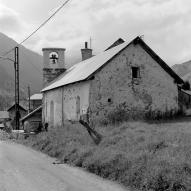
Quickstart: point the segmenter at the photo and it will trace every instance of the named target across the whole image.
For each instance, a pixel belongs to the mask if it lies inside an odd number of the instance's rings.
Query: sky
[[[143,40],[170,66],[191,60],[191,0],[71,0],[53,19],[36,34],[23,44],[28,48],[42,55],[42,48],[47,47],[61,47],[66,48],[66,57],[69,64],[81,59],[80,49],[84,47],[84,42],[92,40],[92,48],[95,55],[107,48],[111,44],[120,37],[127,41],[133,40],[136,36],[140,36],[144,35]],[[26,37],[34,30],[58,8],[65,0],[0,0],[0,32],[4,33],[18,42],[22,41]]]

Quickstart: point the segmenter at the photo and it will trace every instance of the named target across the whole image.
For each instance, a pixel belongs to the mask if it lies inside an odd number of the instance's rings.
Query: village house
[[[14,104],[9,108],[8,107],[7,111],[9,114],[9,118],[12,120],[16,119],[15,118],[15,104]],[[21,118],[27,114],[27,111],[24,107],[24,106],[19,105],[20,118]]]
[[[132,116],[161,115],[167,114],[174,115],[182,109],[185,109],[183,101],[179,102],[179,95],[184,96],[184,92],[180,90],[184,82],[145,42],[139,36],[130,42],[123,42],[123,40],[119,40],[103,52],[97,55],[92,57],[92,49],[89,49],[86,42],[85,48],[81,50],[82,54],[82,61],[78,63],[66,70],[65,63],[65,49],[55,48],[43,48],[44,63],[43,76],[44,87],[42,91],[43,95],[43,99],[42,112],[43,122],[47,122],[51,126],[61,126],[68,121],[77,121],[81,118],[86,119],[92,126],[107,119],[108,115],[115,113],[117,109],[122,110]]]
[[[40,93],[35,93],[37,94],[32,94],[34,95],[30,96],[30,110],[32,111],[36,109],[37,108],[42,105],[42,94]]]
[[[9,113],[6,111],[0,111],[0,129],[3,129],[4,127],[4,122],[6,122],[10,120]]]
[[[23,129],[25,129],[26,124],[29,126],[31,131],[37,129],[40,124],[42,124],[42,94],[40,93],[36,93],[38,94],[32,94],[34,95],[30,96],[30,100],[27,101],[30,101],[30,112],[28,109],[28,113],[25,115],[21,117],[20,121],[22,125]]]

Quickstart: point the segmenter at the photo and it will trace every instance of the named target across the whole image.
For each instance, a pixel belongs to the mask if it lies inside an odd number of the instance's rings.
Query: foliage
[[[119,124],[128,121],[136,120],[157,121],[174,119],[176,118],[184,115],[183,111],[179,111],[171,110],[170,111],[166,110],[165,112],[162,112],[158,110],[152,111],[150,110],[146,111],[140,110],[140,109],[135,107],[129,108],[128,107],[125,103],[121,103],[123,104],[120,104],[106,115],[106,119],[104,120],[102,120],[101,124],[105,125],[112,124]]]

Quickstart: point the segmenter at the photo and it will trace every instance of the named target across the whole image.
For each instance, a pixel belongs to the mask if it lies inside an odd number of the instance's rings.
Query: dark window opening
[[[111,103],[111,98],[110,99],[109,97],[108,102]]]
[[[95,76],[91,76],[90,79],[90,80],[94,80],[95,78]]]
[[[140,76],[140,68],[138,67],[132,67],[132,78],[139,78]]]

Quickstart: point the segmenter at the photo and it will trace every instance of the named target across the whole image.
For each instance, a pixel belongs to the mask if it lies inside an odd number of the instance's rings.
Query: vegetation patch
[[[57,157],[60,161],[71,165],[81,167],[89,171],[107,179],[119,182],[128,187],[146,191],[182,191],[191,190],[191,123],[189,122],[164,123],[150,124],[143,122],[125,122],[119,125],[109,125],[101,127],[97,127],[96,129],[103,137],[103,138],[99,145],[95,145],[83,126],[75,124],[61,128],[55,128],[32,137],[18,140],[21,143],[23,143],[43,152],[48,154],[53,157]]]

